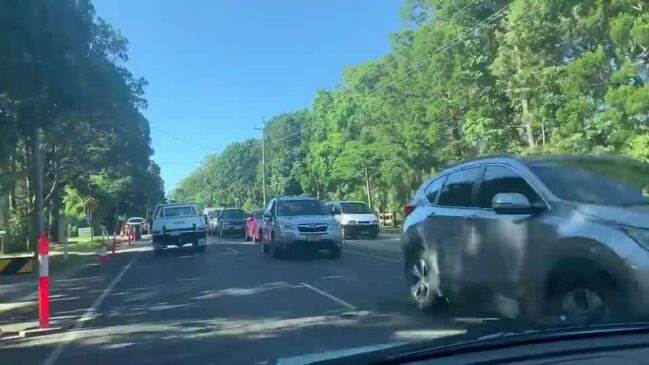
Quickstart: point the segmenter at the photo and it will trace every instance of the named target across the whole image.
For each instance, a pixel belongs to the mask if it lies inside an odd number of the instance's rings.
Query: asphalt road
[[[393,235],[374,240],[347,240],[341,259],[310,257],[276,260],[262,254],[259,245],[244,242],[240,239],[211,239],[205,252],[197,252],[192,248],[172,249],[155,258],[149,247],[117,255],[107,264],[93,266],[62,282],[53,293],[52,312],[60,319],[74,324],[76,329],[62,333],[34,338],[0,342],[0,364],[76,364],[150,364],[173,363],[212,364],[253,363],[278,358],[345,348],[416,340],[455,333],[471,325],[472,319],[440,318],[418,311],[409,301],[405,287],[397,236]]]

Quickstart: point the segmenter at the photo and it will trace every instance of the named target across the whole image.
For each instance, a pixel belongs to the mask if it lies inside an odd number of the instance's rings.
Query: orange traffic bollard
[[[49,267],[48,263],[49,249],[49,243],[45,234],[42,231],[39,236],[37,251],[38,251],[39,268],[38,287],[38,303],[39,323],[40,329],[45,329],[49,328],[49,319],[50,315],[49,306]]]
[[[107,250],[105,242],[102,240],[100,243],[99,255],[98,258],[100,263],[105,263],[108,261]]]

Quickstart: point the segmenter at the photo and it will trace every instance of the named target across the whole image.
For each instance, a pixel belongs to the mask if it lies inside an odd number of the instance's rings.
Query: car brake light
[[[403,209],[404,218],[405,218],[413,212],[416,207],[412,205],[405,205]]]

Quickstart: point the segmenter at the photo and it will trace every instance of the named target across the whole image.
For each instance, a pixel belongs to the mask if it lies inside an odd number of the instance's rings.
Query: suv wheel
[[[333,248],[329,250],[329,256],[330,258],[334,258],[336,259],[341,257],[342,248],[338,247],[337,248]]]
[[[285,252],[282,248],[274,246],[271,246],[269,250],[272,257],[276,259],[282,258],[285,256]]]
[[[561,275],[556,282],[552,283],[546,308],[549,309],[548,314],[552,316],[558,315],[566,317],[575,317],[597,315],[606,316],[623,314],[627,310],[624,307],[624,295],[618,291],[610,279],[605,275],[589,271],[591,274],[582,275],[576,274]]]
[[[341,235],[343,239],[348,239],[353,238],[351,234],[350,234],[348,229],[341,225]]]
[[[406,260],[405,269],[406,282],[409,290],[410,295],[417,307],[423,310],[431,310],[440,302],[439,287],[439,273],[433,260],[425,250],[418,250],[408,255]]]

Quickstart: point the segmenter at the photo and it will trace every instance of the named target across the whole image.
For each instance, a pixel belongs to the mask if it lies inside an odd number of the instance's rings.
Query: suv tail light
[[[406,205],[405,207],[404,205],[403,211],[404,219],[413,212],[416,207],[412,205]]]

